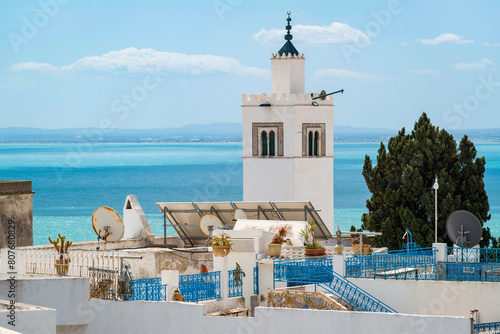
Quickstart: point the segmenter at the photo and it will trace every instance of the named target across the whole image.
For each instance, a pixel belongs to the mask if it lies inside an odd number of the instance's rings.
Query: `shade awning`
[[[235,210],[240,209],[244,212],[248,219],[261,220],[304,221],[315,221],[315,235],[317,240],[321,241],[331,238],[331,234],[314,207],[310,202],[157,202],[156,204],[164,214],[177,233],[184,241],[187,246],[197,246],[204,245],[207,239],[207,235],[200,229],[200,218],[208,213],[217,216],[225,229],[233,230],[235,224],[234,217]]]

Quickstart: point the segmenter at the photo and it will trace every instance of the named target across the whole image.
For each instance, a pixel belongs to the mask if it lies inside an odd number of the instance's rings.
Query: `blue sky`
[[[0,127],[20,126],[48,128],[88,127],[145,128],[177,127],[192,123],[241,122],[241,93],[270,93],[270,54],[278,51],[284,42],[286,12],[291,11],[295,47],[306,56],[306,92],[345,90],[345,95],[335,95],[335,124],[362,127],[380,127],[396,129],[412,126],[423,111],[427,112],[434,124],[446,128],[500,128],[500,75],[497,70],[500,65],[499,2],[492,0],[466,1],[297,1],[221,0],[195,1],[75,0],[2,1],[0,13],[0,86],[1,112]]]

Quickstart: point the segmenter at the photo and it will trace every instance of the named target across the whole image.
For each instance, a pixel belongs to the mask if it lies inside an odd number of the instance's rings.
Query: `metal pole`
[[[344,90],[342,89],[331,93],[330,93],[322,95],[319,96],[312,99],[313,100],[319,99],[322,98],[326,98],[327,96],[335,94],[340,92],[341,93],[343,94]]]
[[[167,234],[166,230],[167,228],[166,219],[166,208],[165,206],[163,211],[164,217],[164,245],[167,245],[166,232]]]
[[[438,220],[437,213],[437,189],[435,189],[435,244],[437,244],[437,224]]]
[[[435,194],[435,244],[437,244],[437,226],[438,222],[437,207],[437,192],[439,187],[437,175],[436,174],[434,186]]]

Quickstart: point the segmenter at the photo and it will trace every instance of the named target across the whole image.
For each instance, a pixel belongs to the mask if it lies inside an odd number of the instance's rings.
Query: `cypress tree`
[[[376,160],[377,165],[373,166],[370,157],[366,154],[362,173],[372,196],[366,203],[368,211],[362,215],[362,229],[371,231],[382,232],[382,236],[376,237],[376,246],[385,246],[391,249],[400,249],[405,241],[401,238],[407,228],[412,233],[414,242],[424,247],[431,246],[434,241],[435,207],[433,186],[436,174],[439,180],[438,201],[438,242],[445,242],[450,246],[454,243],[448,239],[446,231],[446,221],[449,215],[457,210],[468,210],[479,219],[482,227],[490,219],[488,198],[484,187],[485,157],[476,158],[477,152],[473,143],[464,135],[458,146],[452,135],[443,129],[434,126],[424,112],[409,135],[405,133],[405,128],[401,129],[397,135],[389,140],[387,148],[381,143]],[[483,227],[483,239],[480,244],[487,247],[491,236],[488,228]]]

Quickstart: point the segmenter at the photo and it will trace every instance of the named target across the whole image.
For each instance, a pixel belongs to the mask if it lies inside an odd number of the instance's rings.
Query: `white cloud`
[[[402,47],[406,47],[410,44],[408,42],[404,41],[405,42],[401,42],[400,45]]]
[[[443,71],[436,70],[424,69],[422,70],[408,70],[405,72],[415,74],[432,75],[438,75],[443,73]]]
[[[475,42],[472,40],[466,40],[462,37],[455,34],[450,33],[446,33],[440,35],[433,39],[417,39],[417,42],[428,45],[450,44],[467,44]]]
[[[294,25],[291,33],[295,41],[299,42],[303,45],[327,45],[342,44],[367,43],[369,42],[369,38],[366,34],[359,30],[351,27],[347,24],[336,22],[332,22],[332,24],[328,26],[298,25]],[[274,45],[276,44],[285,43],[284,36],[286,32],[282,29],[262,29],[251,37],[265,45]]]
[[[466,71],[472,71],[483,70],[487,68],[492,68],[494,67],[493,63],[489,60],[485,58],[480,61],[468,63],[458,63],[454,65],[455,69]]]
[[[157,51],[153,49],[138,49],[132,47],[116,51],[112,51],[100,56],[90,56],[82,58],[72,64],[59,67],[43,63],[20,63],[12,66],[10,70],[17,71],[34,71],[38,72],[59,71],[85,72],[130,73],[137,73],[150,71],[161,72],[182,73],[196,75],[215,73],[224,73],[242,76],[253,76],[260,77],[269,75],[269,71],[267,70],[241,65],[239,60],[229,57],[225,57],[213,55],[191,55],[161,51]]]
[[[484,46],[488,47],[493,46],[500,46],[500,43],[484,43]]]
[[[41,72],[52,72],[58,70],[58,68],[57,67],[47,63],[27,62],[21,62],[10,67],[11,71],[18,72],[22,71]]]
[[[365,73],[352,71],[343,69],[322,69],[313,73],[313,79],[339,80],[337,79],[344,80],[348,80],[373,81],[387,81],[395,79],[389,76],[378,74]]]

